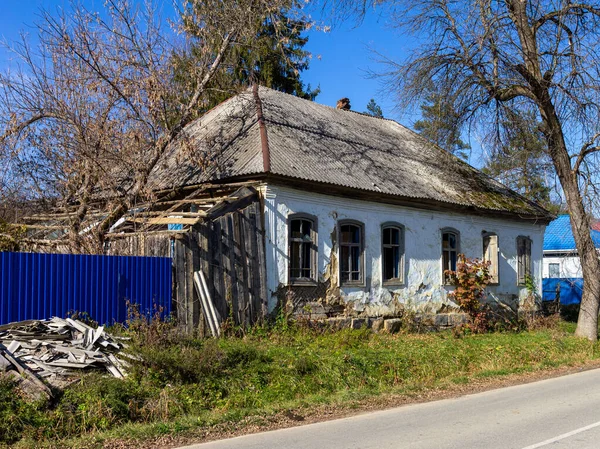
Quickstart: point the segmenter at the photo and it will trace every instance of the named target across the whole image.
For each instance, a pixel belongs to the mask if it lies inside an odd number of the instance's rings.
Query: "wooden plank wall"
[[[249,326],[263,321],[267,314],[266,276],[264,234],[262,222],[260,203],[257,201],[242,210],[231,212],[208,223],[201,234],[202,268],[207,276],[211,297],[221,320],[230,318],[235,325]]]
[[[173,236],[135,236],[111,241],[110,254],[169,256],[173,256],[173,300],[178,322],[188,333],[195,333],[201,336],[208,336],[210,332],[198,294],[194,286],[193,273],[198,270],[202,270],[207,280],[210,295],[220,321],[230,319],[234,325],[249,326],[263,321],[267,314],[266,272],[265,259],[264,233],[260,203],[256,201],[243,209],[234,211],[195,226],[194,231]]]
[[[228,319],[236,326],[249,326],[262,322],[267,314],[266,274],[264,236],[260,204],[257,200],[241,210],[234,211],[196,226],[193,232],[182,235],[174,241],[175,291],[174,298],[178,321],[189,333],[194,332],[202,336],[208,336],[210,331],[193,280],[193,273],[198,270],[202,270],[207,280],[210,295],[220,323]]]

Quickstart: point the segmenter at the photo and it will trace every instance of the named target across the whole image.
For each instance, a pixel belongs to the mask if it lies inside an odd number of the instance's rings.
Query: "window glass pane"
[[[312,222],[308,220],[302,220],[302,238],[306,241],[310,241],[312,240],[311,235],[312,226]]]
[[[351,247],[351,270],[354,271],[360,271],[360,248],[356,246],[352,246],[354,247]]]
[[[383,231],[383,244],[386,245],[391,244],[392,239],[391,238],[391,228],[384,228]]]
[[[399,271],[400,267],[400,248],[396,246],[397,247],[387,247],[383,249],[383,270],[384,280],[396,279],[400,279],[400,275]]]
[[[347,246],[341,246],[341,265],[340,263],[341,268],[341,272],[349,272],[350,270],[349,257],[349,247]]]
[[[291,235],[293,238],[297,238],[301,233],[301,226],[302,220],[296,219],[290,221],[290,229]]]
[[[353,225],[344,225],[340,227],[341,239],[341,243],[356,243],[356,244],[360,243],[360,227]]]
[[[350,226],[346,225],[340,227],[340,237],[341,243],[350,243],[351,241],[351,231]]]
[[[310,242],[308,243],[302,243],[302,266],[301,268],[310,270],[311,266],[311,244]]]
[[[549,277],[552,278],[559,278],[560,276],[560,265],[557,263],[550,263],[549,266]]]
[[[392,248],[387,247],[383,249],[383,272],[384,280],[388,280],[393,278],[393,259]]]
[[[290,247],[290,274],[294,277],[298,277],[298,270],[300,267],[300,243],[296,242],[291,242]]]
[[[401,264],[400,265],[401,260],[400,247],[395,247],[397,248],[393,248],[393,277],[396,279],[402,279],[401,272],[400,274]]]
[[[450,270],[455,271],[456,269],[457,255],[456,251],[453,251],[449,253],[450,255]]]
[[[391,234],[391,243],[395,245],[399,245],[400,243],[400,233],[399,229],[395,228],[391,228],[390,230]]]
[[[442,238],[442,243],[443,249],[453,249],[453,250],[457,249],[457,239],[455,234],[453,233],[443,233]]]
[[[312,239],[311,233],[312,227],[312,223],[310,220],[296,219],[291,221],[291,239],[301,239],[305,241],[311,241]]]

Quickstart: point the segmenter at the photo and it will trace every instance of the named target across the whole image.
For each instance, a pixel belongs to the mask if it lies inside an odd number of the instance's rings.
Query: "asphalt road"
[[[413,405],[336,420],[190,446],[186,449],[309,449],[378,449],[391,448],[414,449],[465,449],[469,448],[496,449],[596,449],[600,448],[600,370],[592,370],[562,377],[470,395],[458,398]]]

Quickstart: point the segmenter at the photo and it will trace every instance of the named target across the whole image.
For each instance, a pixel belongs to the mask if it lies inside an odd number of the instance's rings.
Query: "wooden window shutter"
[[[483,238],[484,254],[484,260],[490,262],[489,271],[490,279],[490,283],[495,284],[499,283],[499,264],[498,241],[498,236],[493,234],[491,235],[487,235]]]

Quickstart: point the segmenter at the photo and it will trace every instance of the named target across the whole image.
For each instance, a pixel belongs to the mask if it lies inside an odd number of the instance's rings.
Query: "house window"
[[[498,235],[490,233],[485,233],[483,236],[483,260],[486,262],[490,262],[489,269],[489,282],[492,284],[499,284],[499,264]]]
[[[517,238],[517,264],[518,284],[523,286],[526,282],[527,277],[531,275],[531,239],[522,235]]]
[[[316,281],[316,265],[318,253],[317,248],[316,217],[303,214],[295,214],[288,217],[289,241],[289,282],[293,283],[312,282]]]
[[[341,285],[363,285],[364,281],[363,250],[364,250],[364,228],[362,224],[357,222],[339,222],[339,229],[340,253],[340,279]]]
[[[382,225],[382,262],[383,282],[390,284],[402,284],[404,280],[404,229],[401,225],[389,224]]]
[[[453,229],[442,229],[442,271],[444,284],[449,284],[449,278],[445,273],[446,270],[455,271],[459,251],[460,235],[458,231]]]
[[[558,263],[550,263],[549,266],[549,278],[560,278],[560,264]]]

